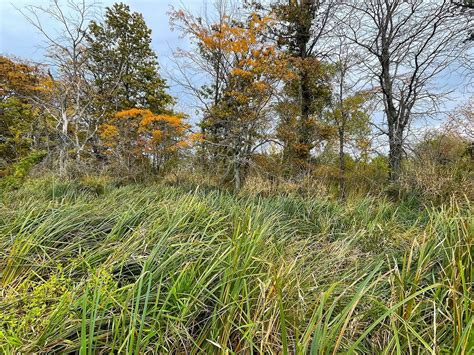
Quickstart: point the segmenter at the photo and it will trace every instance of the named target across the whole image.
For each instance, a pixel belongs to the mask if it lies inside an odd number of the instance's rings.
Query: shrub
[[[23,182],[25,178],[35,165],[39,163],[46,155],[46,152],[40,151],[34,151],[27,156],[21,159],[9,167],[4,177],[0,181],[0,189],[16,189],[20,187]]]

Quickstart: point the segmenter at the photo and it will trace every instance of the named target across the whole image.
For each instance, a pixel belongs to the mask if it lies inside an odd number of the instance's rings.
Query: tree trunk
[[[310,160],[310,156],[312,135],[312,126],[310,120],[311,92],[308,81],[308,74],[305,67],[304,69],[303,67],[300,78],[300,106],[301,118],[299,123],[297,145],[295,151],[296,162],[298,166],[298,170],[306,171]]]
[[[103,154],[103,151],[98,137],[96,134],[92,137],[91,142],[91,146],[92,152],[96,160],[100,162],[104,162],[107,160],[107,156]]]
[[[400,177],[401,171],[401,165],[403,154],[403,131],[399,129],[389,135],[389,150],[390,148],[389,155],[389,176],[390,182],[394,183],[398,181]]]
[[[80,163],[81,159],[81,156],[82,148],[80,144],[79,137],[76,131],[75,136],[75,159],[77,163]]]
[[[241,188],[241,179],[240,164],[236,163],[234,165],[234,186],[235,192],[239,192]]]
[[[346,195],[345,194],[345,169],[344,148],[344,129],[345,128],[341,127],[338,129],[339,141],[339,191],[340,197],[341,199],[345,199]]]
[[[68,126],[69,120],[65,112],[63,112],[62,115],[61,140],[60,138],[59,164],[59,173],[60,177],[64,177],[65,173],[66,173],[67,155],[67,142]]]
[[[66,155],[63,147],[61,147],[59,153],[59,175],[60,177],[64,177],[66,168]]]
[[[76,149],[75,156],[76,163],[80,163],[81,161],[81,149]]]
[[[310,120],[312,99],[311,94],[311,89],[308,64],[306,61],[311,55],[311,51],[308,47],[311,37],[312,22],[315,16],[315,0],[304,0],[299,5],[298,14],[295,39],[297,44],[298,51],[296,56],[301,59],[301,64],[299,76],[300,114],[301,115],[298,130],[298,134],[296,150],[296,163],[300,172],[306,172],[310,161],[310,152],[312,148],[312,125]]]

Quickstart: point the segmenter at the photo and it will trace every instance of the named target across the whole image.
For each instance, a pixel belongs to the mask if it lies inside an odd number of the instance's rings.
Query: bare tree
[[[452,3],[457,6],[471,9],[474,8],[474,0],[451,0]]]
[[[334,126],[337,132],[337,136],[339,153],[339,187],[340,197],[345,199],[345,147],[349,141],[354,141],[356,137],[364,136],[365,139],[369,132],[368,120],[369,122],[369,101],[371,94],[364,89],[366,86],[361,78],[360,71],[362,69],[363,59],[360,53],[355,52],[348,41],[339,33],[336,33],[333,39],[334,47],[329,59],[333,67],[334,73],[332,80],[332,94],[330,110],[327,114],[330,124]]]
[[[373,85],[379,91],[385,114],[385,124],[381,129],[388,138],[389,150],[390,180],[396,182],[400,173],[406,135],[414,119],[436,113],[444,88],[437,88],[437,79],[442,74],[454,69],[458,58],[469,48],[469,44],[465,41],[470,19],[466,16],[462,16],[456,6],[448,0],[431,2],[420,0],[405,1],[399,0],[365,0],[358,2],[346,2],[348,12],[343,18],[346,23],[346,36],[355,44],[366,52],[366,72],[373,80]]]
[[[452,112],[448,113],[448,118],[444,125],[444,130],[447,132],[454,133],[459,135],[470,141],[472,146],[474,147],[474,96],[467,101],[463,103],[459,106]]]
[[[178,48],[174,51],[174,69],[170,76],[172,81],[181,88],[185,94],[189,95],[195,99],[194,108],[201,111],[209,111],[213,105],[217,105],[220,101],[223,90],[226,85],[226,79],[229,74],[225,65],[227,62],[223,49],[219,47],[204,52],[199,46],[190,50]],[[172,30],[177,30],[181,32],[183,37],[194,38],[199,30],[205,29],[210,32],[214,29],[219,29],[224,27],[228,18],[235,19],[238,13],[236,2],[232,0],[217,0],[205,4],[204,12],[200,16],[194,15],[189,10],[171,8],[170,15],[170,23]],[[200,28],[196,27],[198,23]]]
[[[39,31],[45,39],[47,52],[46,54],[52,69],[49,73],[51,81],[51,91],[47,100],[38,97],[37,101],[49,115],[56,120],[58,132],[60,138],[59,155],[59,169],[60,175],[65,174],[69,148],[73,147],[75,158],[80,161],[81,153],[92,136],[97,132],[97,119],[91,114],[93,89],[90,83],[90,76],[87,70],[87,60],[86,33],[89,22],[94,16],[96,12],[96,5],[85,0],[53,0],[48,7],[30,5],[20,11],[31,25]]]

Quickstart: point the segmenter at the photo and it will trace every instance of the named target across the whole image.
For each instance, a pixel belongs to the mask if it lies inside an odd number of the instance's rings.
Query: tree
[[[472,8],[474,8],[474,0],[453,0],[451,1],[454,5],[471,9]]]
[[[98,95],[98,101],[96,105],[101,109],[105,106],[107,111],[112,112],[138,107],[150,110],[154,113],[165,113],[174,102],[172,97],[166,93],[167,86],[165,80],[159,75],[159,67],[156,54],[151,47],[151,31],[147,26],[142,14],[130,11],[130,7],[122,3],[118,3],[106,9],[105,18],[103,22],[92,21],[88,27],[87,44],[89,52],[87,64],[92,76]]]
[[[440,130],[432,130],[425,133],[420,142],[418,142],[414,148],[415,157],[424,164],[431,162],[442,166],[445,165],[449,165],[458,162],[468,155],[469,144],[473,144],[469,140],[456,132]]]
[[[182,148],[186,148],[190,143],[191,137],[187,135],[190,126],[184,122],[184,115],[157,115],[146,109],[131,108],[127,110],[119,111],[105,123],[101,125],[99,131],[102,139],[108,151],[126,170],[129,176],[133,170],[137,170],[137,165],[142,165],[151,162],[155,171],[159,171],[166,163],[179,153]]]
[[[346,167],[345,146],[349,143],[354,143],[359,146],[368,142],[367,137],[370,132],[369,125],[368,104],[371,94],[363,90],[364,84],[359,75],[361,66],[363,59],[339,34],[333,40],[337,43],[330,58],[332,65],[333,74],[332,79],[332,98],[330,108],[326,114],[326,118],[331,126],[335,127],[338,141],[339,173],[339,189],[341,198],[345,198],[345,175]]]
[[[203,20],[181,10],[173,11],[171,15],[175,26],[179,26],[184,33],[190,36],[196,45],[199,58],[192,58],[192,63],[208,74],[207,80],[209,84],[197,87],[185,76],[186,87],[190,88],[202,105],[203,118],[200,125],[202,129],[204,143],[209,151],[214,162],[224,167],[224,181],[233,182],[235,190],[240,190],[250,166],[254,152],[268,142],[268,132],[270,124],[269,109],[278,84],[287,73],[286,63],[279,55],[272,44],[265,40],[264,33],[271,20],[269,17],[260,17],[254,13],[243,19],[232,18],[224,12],[223,7],[217,7],[222,11],[218,16],[218,22],[205,24]],[[180,52],[181,57],[190,58],[190,53]]]
[[[435,3],[418,0],[407,2],[399,1],[366,0],[355,3],[347,3],[347,12],[341,23],[348,23],[345,29],[347,37],[366,52],[366,75],[371,75],[383,103],[386,124],[379,129],[388,137],[389,149],[390,181],[397,181],[400,174],[406,135],[414,119],[435,114],[442,92],[436,89],[435,80],[442,73],[451,68],[461,53],[467,49],[466,36],[468,17],[460,17],[450,1],[446,0]]]
[[[460,105],[452,112],[448,114],[448,117],[444,127],[445,131],[463,136],[467,139],[471,141],[474,147],[474,96],[468,100]]]
[[[325,104],[329,103],[329,78],[327,74],[327,68],[321,62],[323,47],[322,43],[331,29],[331,19],[335,9],[336,1],[297,0],[295,1],[276,1],[270,5],[269,11],[276,16],[277,22],[270,29],[273,38],[277,41],[279,48],[287,52],[293,70],[297,77],[289,82],[286,90],[287,100],[295,106],[295,116],[291,118],[287,117],[281,123],[280,132],[285,136],[283,140],[286,160],[300,170],[306,170],[311,156],[311,151],[314,147],[318,137],[324,136],[325,132],[318,132],[318,128],[325,128],[317,122],[322,118],[322,111]],[[264,9],[262,2],[253,2],[253,6],[259,9]],[[288,140],[290,131],[292,138]]]
[[[277,130],[277,138],[283,143],[283,160],[287,168],[287,172],[294,173],[307,171],[310,165],[311,152],[320,142],[330,138],[331,130],[324,122],[324,112],[328,109],[331,99],[331,83],[332,69],[330,65],[326,64],[315,58],[304,60],[309,70],[305,75],[305,90],[309,93],[308,110],[308,117],[302,121],[301,108],[301,70],[295,70],[294,60],[290,59],[292,63],[290,69],[293,75],[288,77],[279,93],[276,109],[279,119]]]
[[[95,92],[91,84],[87,64],[86,32],[88,23],[95,14],[95,5],[87,3],[86,0],[68,1],[64,4],[57,0],[53,0],[48,7],[29,5],[22,13],[28,21],[32,25],[42,34],[46,42],[47,53],[54,75],[49,71],[49,85],[51,89],[48,96],[35,96],[34,101],[50,116],[56,121],[56,127],[59,137],[59,175],[64,175],[66,171],[69,150],[72,149],[77,161],[81,160],[81,154],[92,137],[97,133],[98,121],[97,115],[93,113],[93,107]],[[45,21],[43,17],[47,17],[57,25],[56,31],[50,30],[44,26]]]
[[[18,60],[0,56],[0,154],[6,163],[11,163],[26,155],[33,149],[42,149],[42,144],[41,140],[48,134],[43,131],[45,122],[41,119],[41,112],[33,104],[30,97],[42,95],[49,89],[45,85],[47,81],[47,77],[41,66],[28,63]]]

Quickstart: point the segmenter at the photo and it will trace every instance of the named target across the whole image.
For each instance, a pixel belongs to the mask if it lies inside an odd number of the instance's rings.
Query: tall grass
[[[161,186],[133,186],[95,190],[84,189],[76,184],[32,182],[20,190],[3,194],[0,210],[0,350],[7,353],[17,352],[142,353],[311,353],[315,354],[356,353],[447,353],[468,354],[474,351],[473,229],[472,210],[468,202],[450,204],[435,208],[421,208],[370,198],[355,198],[343,204],[329,199],[303,198],[292,196],[255,197],[235,196],[223,192],[191,190]]]

